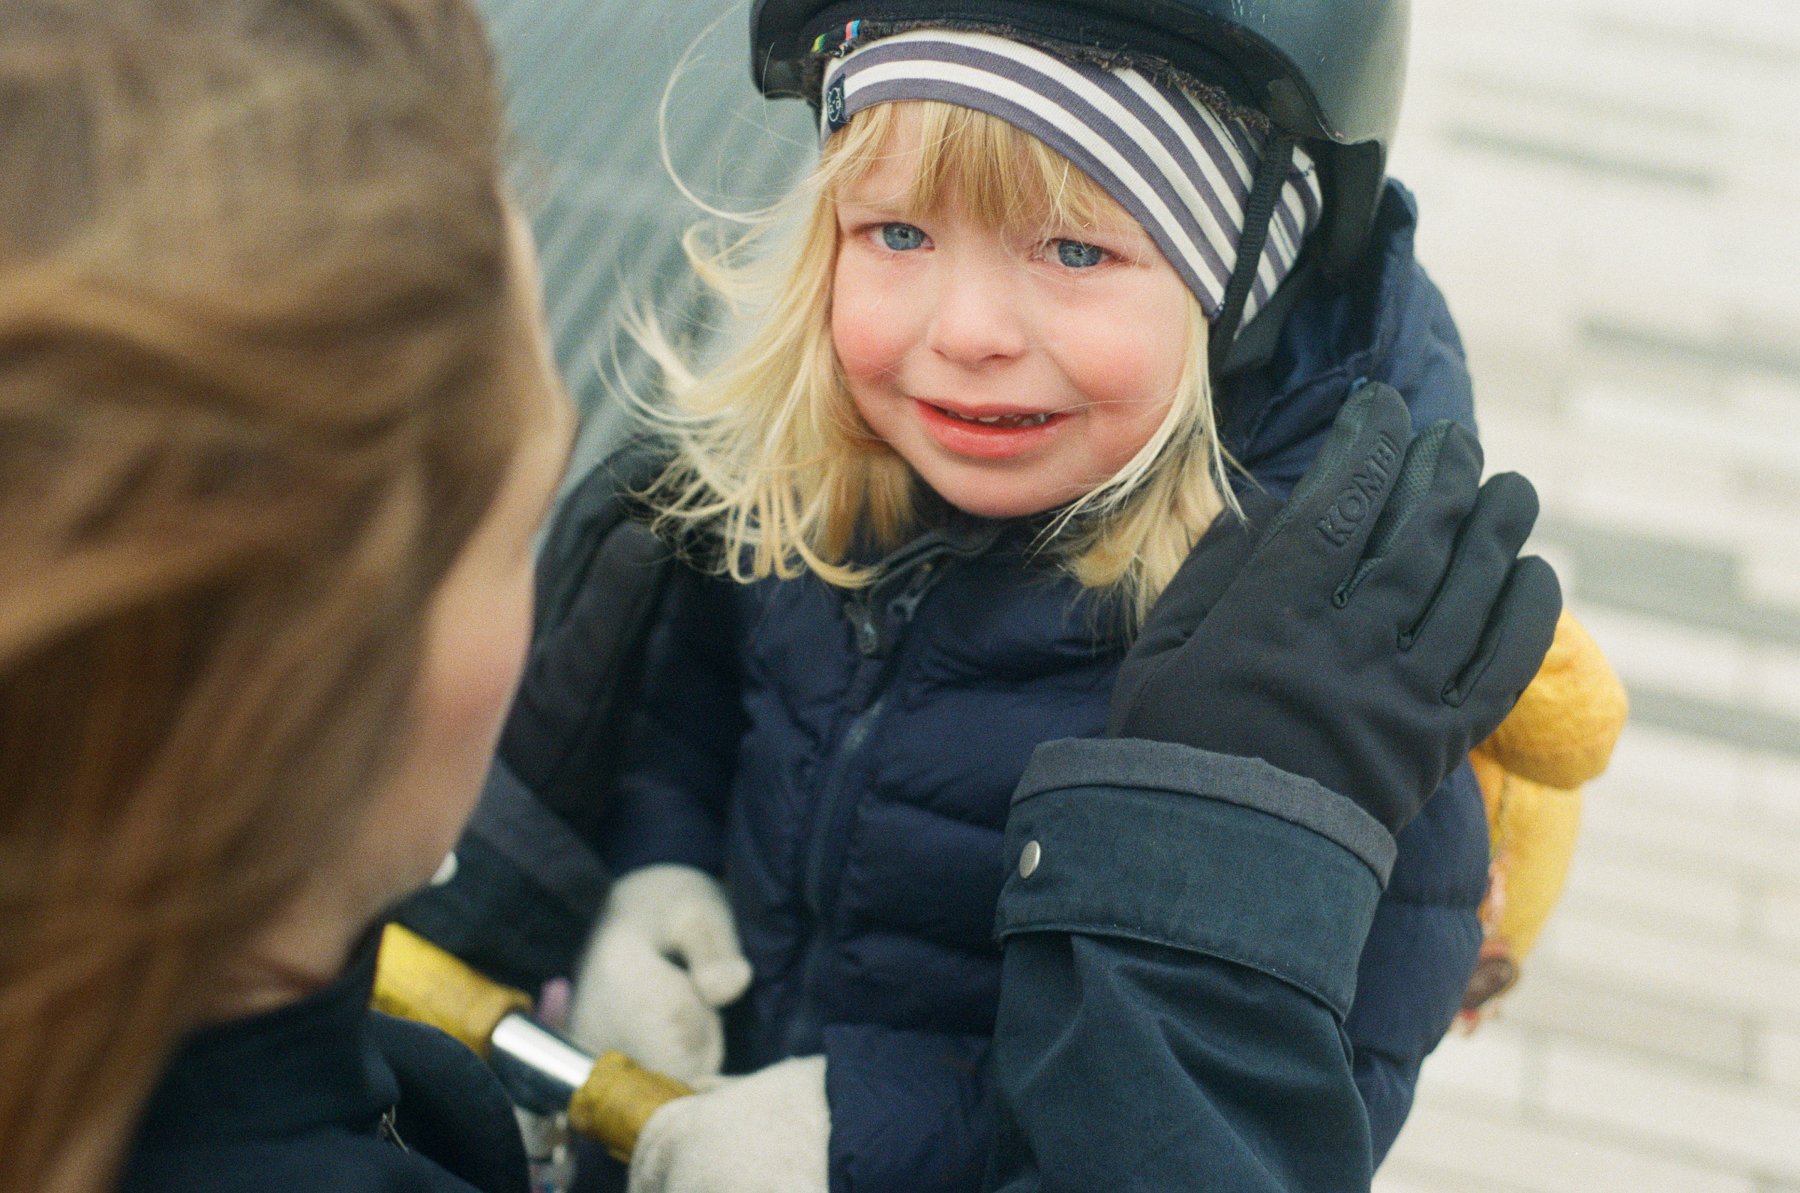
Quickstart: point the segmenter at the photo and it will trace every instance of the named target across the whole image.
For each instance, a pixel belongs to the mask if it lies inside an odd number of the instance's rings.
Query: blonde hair
[[[873,570],[851,558],[859,543],[892,549],[920,529],[919,482],[903,459],[868,429],[857,412],[832,347],[829,329],[837,239],[836,197],[880,162],[903,110],[917,111],[924,154],[905,201],[925,213],[955,199],[979,222],[995,228],[1084,229],[1118,217],[1119,209],[1097,184],[1041,141],[985,113],[941,102],[913,101],[867,108],[828,141],[813,172],[783,206],[723,248],[708,248],[696,228],[685,241],[690,261],[705,280],[728,299],[755,298],[759,309],[739,347],[715,369],[697,378],[651,326],[643,338],[666,372],[671,404],[638,407],[676,445],[677,457],[647,494],[661,528],[679,538],[698,530],[719,547],[718,566],[739,581],[811,571],[832,584],[853,589],[871,582]],[[1132,624],[1138,623],[1206,527],[1232,498],[1211,399],[1205,316],[1190,296],[1188,361],[1162,424],[1119,473],[1051,518],[1040,543],[1081,585],[1117,596]],[[795,216],[800,208],[798,235],[781,251],[757,257],[758,250]]]
[[[524,414],[501,378],[511,303],[494,78],[479,19],[459,0],[8,0],[0,15],[0,285],[0,792],[0,1189],[52,1193],[109,1187],[132,1123],[176,1041],[200,1021],[241,950],[355,826],[403,737],[430,599],[498,491]]]

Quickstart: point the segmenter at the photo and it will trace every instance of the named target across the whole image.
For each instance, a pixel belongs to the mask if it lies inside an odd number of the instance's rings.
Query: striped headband
[[[953,30],[927,29],[900,33],[855,47],[827,62],[821,108],[822,139],[845,126],[856,113],[882,102],[935,99],[986,113],[1034,136],[1082,170],[1141,224],[1197,298],[1209,320],[1218,318],[1235,265],[1255,174],[1267,137],[1239,119],[1221,116],[1187,91],[1157,84],[1135,69],[1110,69],[1068,60],[1002,36]],[[1323,201],[1314,161],[1296,145],[1291,168],[1275,202],[1261,259],[1238,326],[1248,323],[1292,269],[1308,232],[1318,221]]]

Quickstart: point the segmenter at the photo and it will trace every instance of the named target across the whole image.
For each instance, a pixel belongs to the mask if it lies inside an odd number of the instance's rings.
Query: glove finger
[[[1263,534],[1249,568],[1266,573],[1267,582],[1306,605],[1329,598],[1351,574],[1391,492],[1406,446],[1412,438],[1409,413],[1401,396],[1390,387],[1374,382],[1356,391],[1344,405],[1322,450],[1286,505]]]
[[[1562,604],[1560,586],[1552,567],[1538,556],[1528,556],[1517,560],[1484,628],[1473,659],[1445,693],[1445,702],[1461,709],[1470,717],[1472,743],[1485,740],[1499,725],[1541,667],[1553,641],[1556,623]]]
[[[1483,485],[1470,513],[1456,535],[1455,548],[1435,594],[1414,623],[1402,627],[1400,642],[1403,649],[1422,653],[1419,658],[1441,660],[1441,672],[1447,683],[1463,671],[1477,652],[1477,644],[1536,519],[1539,507],[1534,487],[1518,473],[1502,473]]]
[[[1442,420],[1425,429],[1409,444],[1389,499],[1372,528],[1363,559],[1334,595],[1334,604],[1346,606],[1366,584],[1370,589],[1361,602],[1378,601],[1390,611],[1390,625],[1406,634],[1422,621],[1442,584],[1462,537],[1461,532],[1478,500],[1483,459],[1479,444],[1466,428]]]
[[[713,1007],[724,1006],[736,1000],[750,984],[753,970],[741,950],[729,910],[721,903],[694,906],[669,924],[664,946],[685,964],[690,978],[700,997]]]
[[[732,957],[723,957],[713,961],[693,965],[690,972],[694,986],[704,1001],[714,1008],[727,1006],[741,997],[752,980],[753,972],[750,964],[742,955]]]

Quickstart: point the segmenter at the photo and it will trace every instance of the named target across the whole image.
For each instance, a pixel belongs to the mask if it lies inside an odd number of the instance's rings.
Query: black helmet
[[[1346,272],[1364,248],[1379,198],[1403,89],[1410,0],[870,0],[756,0],[751,17],[752,68],[756,83],[769,97],[800,96],[819,102],[808,67],[813,41],[823,33],[833,45],[848,21],[860,19],[875,27],[926,24],[1001,29],[1029,39],[1131,61],[1162,62],[1191,78],[1221,89],[1232,101],[1264,114],[1276,128],[1302,141],[1320,169],[1326,208],[1317,237],[1320,265],[1329,277]]]

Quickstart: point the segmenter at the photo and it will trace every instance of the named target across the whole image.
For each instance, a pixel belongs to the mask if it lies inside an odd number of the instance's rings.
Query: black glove
[[[1438,422],[1412,438],[1407,408],[1392,388],[1371,383],[1347,401],[1321,454],[1284,507],[1259,492],[1244,502],[1248,526],[1227,514],[1207,533],[1157,602],[1119,673],[1108,734],[1186,744],[1217,753],[1260,758],[1348,797],[1394,833],[1408,823],[1455,765],[1497,726],[1536,673],[1551,642],[1562,599],[1554,573],[1542,559],[1516,557],[1538,514],[1535,491],[1523,477],[1508,472],[1480,485],[1481,452],[1473,436],[1460,426]]]

